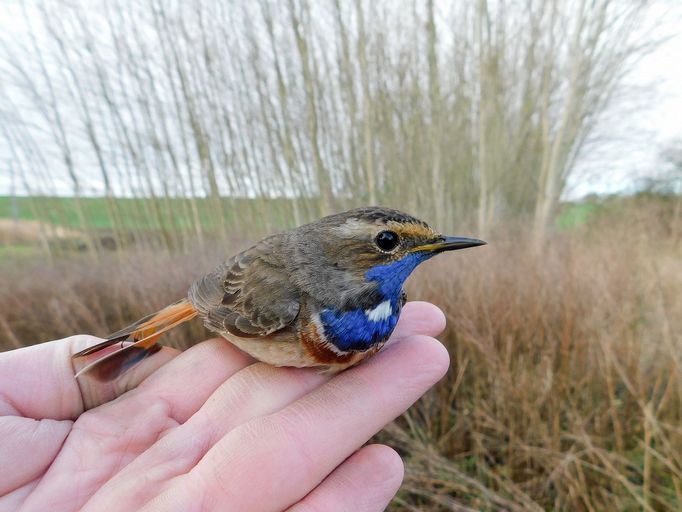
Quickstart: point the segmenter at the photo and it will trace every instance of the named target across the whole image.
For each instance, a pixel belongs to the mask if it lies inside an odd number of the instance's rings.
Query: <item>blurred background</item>
[[[436,388],[379,436],[403,454],[408,474],[391,510],[680,510],[682,503],[682,40],[682,5],[673,0],[489,0],[321,1],[4,0],[0,14],[0,348],[9,349],[84,332],[103,336],[183,296],[192,281],[263,235],[355,206],[377,204],[399,208],[426,220],[441,231],[485,238],[489,247],[427,262],[408,283],[409,297],[439,304],[449,319],[443,339],[452,356],[451,372]],[[209,334],[196,324],[169,335],[166,342],[182,348]]]

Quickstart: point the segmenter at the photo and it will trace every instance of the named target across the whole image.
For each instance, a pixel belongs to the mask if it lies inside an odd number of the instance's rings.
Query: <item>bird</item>
[[[89,373],[102,382],[114,380],[160,348],[157,341],[164,332],[198,316],[207,327],[256,359],[274,366],[315,367],[323,371],[338,372],[354,365],[378,352],[393,332],[406,299],[404,282],[418,265],[443,252],[485,245],[482,240],[457,236],[445,236],[434,230],[425,222],[398,210],[377,206],[358,208],[324,217],[311,223],[264,238],[251,247],[231,257],[192,284],[186,297],[108,336],[105,341],[73,355],[74,361],[80,361],[82,368],[75,376]],[[117,343],[122,343],[116,351],[104,351]]]

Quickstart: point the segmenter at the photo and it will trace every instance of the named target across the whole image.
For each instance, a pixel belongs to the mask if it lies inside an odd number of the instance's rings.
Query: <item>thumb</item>
[[[129,390],[135,387],[157,369],[177,355],[180,351],[166,347],[143,361],[113,382],[101,382],[86,375],[76,378],[71,356],[75,353],[104,340],[88,335],[78,335],[63,339],[14,350],[0,354],[0,414],[8,414],[19,415],[36,419],[74,419],[84,411],[114,399]],[[116,350],[116,345],[110,350]]]

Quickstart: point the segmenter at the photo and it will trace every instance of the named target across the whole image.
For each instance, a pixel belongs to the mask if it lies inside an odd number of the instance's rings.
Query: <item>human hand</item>
[[[254,362],[224,339],[213,339],[199,344],[182,353],[167,347],[130,370],[114,384],[74,378],[70,355],[98,341],[89,336],[77,336],[0,354],[0,510],[127,510],[346,511],[383,511],[402,481],[403,465],[393,449],[380,445],[361,446],[385,425],[403,412],[445,373],[449,359],[443,346],[432,338],[444,329],[444,316],[433,304],[414,302],[406,305],[392,339],[386,349],[361,365],[332,377],[310,369],[278,368]]]

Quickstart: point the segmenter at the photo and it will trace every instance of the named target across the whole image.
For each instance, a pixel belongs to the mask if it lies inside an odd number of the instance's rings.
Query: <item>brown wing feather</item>
[[[262,241],[257,245],[235,256],[193,284],[189,291],[189,299],[202,316],[207,327],[217,332],[226,331],[238,337],[262,337],[287,327],[296,319],[300,306],[300,296],[298,290],[289,280],[281,258],[281,253],[277,249],[278,239],[276,235]]]

